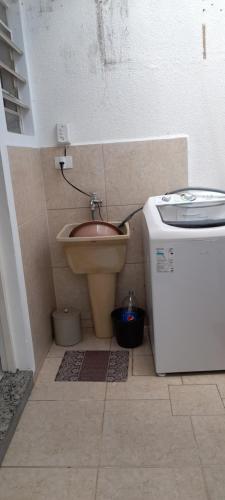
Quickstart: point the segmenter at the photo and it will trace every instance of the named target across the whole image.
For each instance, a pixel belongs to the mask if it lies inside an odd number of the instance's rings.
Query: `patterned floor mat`
[[[57,381],[91,381],[98,382],[96,381],[118,382],[127,380],[129,360],[129,351],[66,351],[55,379]]]

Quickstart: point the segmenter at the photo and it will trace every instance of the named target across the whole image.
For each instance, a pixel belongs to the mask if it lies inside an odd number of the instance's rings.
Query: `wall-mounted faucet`
[[[92,194],[91,192],[90,204],[92,220],[95,220],[96,218],[96,209],[100,209],[101,206],[102,208],[102,200],[98,199],[97,197],[97,193],[93,192]],[[100,211],[99,212],[100,214]]]

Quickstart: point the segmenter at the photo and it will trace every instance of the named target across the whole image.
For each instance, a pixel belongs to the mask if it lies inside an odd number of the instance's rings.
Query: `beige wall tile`
[[[81,320],[81,324],[82,328],[84,331],[89,330],[92,328],[93,330],[93,323],[92,318],[85,318],[87,319],[82,318]]]
[[[79,275],[73,274],[69,268],[65,267],[66,268],[53,268],[53,276],[56,296],[57,306],[59,308],[69,307],[73,307],[81,311],[82,318],[87,319],[91,317],[91,311],[89,299],[88,290],[87,279],[85,275]]]
[[[8,149],[12,180],[15,202],[17,216],[17,220],[19,225],[24,223],[46,210],[46,206],[42,170],[40,160],[40,149],[20,148],[9,147]]]
[[[86,146],[73,146],[67,149],[67,154],[73,156],[73,162],[74,168],[70,170],[66,170],[65,174],[69,181],[76,185],[83,190],[87,192],[97,192],[98,196],[102,199],[105,205],[105,186],[102,145],[88,145]],[[41,154],[43,169],[45,184],[47,207],[51,209],[72,208],[89,207],[89,201],[88,197],[76,191],[66,183],[62,176],[60,171],[55,169],[54,162],[54,157],[63,155],[63,148],[46,148],[41,150]]]
[[[36,364],[37,369],[39,368],[50,347],[52,341],[51,318],[51,313],[55,306],[55,298],[51,268],[50,263],[50,258],[48,242],[48,235],[46,215],[42,215],[33,219],[20,227],[19,230],[23,263],[28,303]]]
[[[84,222],[90,220],[91,213],[89,208],[80,208],[78,209],[49,210],[48,211],[49,235],[50,243],[50,247],[52,266],[55,267],[64,267],[68,265],[64,253],[62,245],[56,241],[56,237],[59,232],[65,224]],[[106,209],[104,206],[101,210],[102,215],[106,220]]]
[[[180,469],[168,468],[138,468],[108,468],[100,469],[99,474],[97,493],[96,500],[179,500],[207,500],[208,496],[205,490],[204,482],[200,467]],[[212,496],[212,500],[222,500],[223,496],[217,497]]]
[[[13,148],[8,148],[12,179],[19,232],[26,287],[36,366],[37,372],[41,364],[48,351],[52,341],[51,319],[51,313],[55,306],[55,298],[51,268],[46,205],[43,176],[41,165],[40,149],[22,148]]]
[[[103,210],[103,216],[111,220],[120,220],[146,200],[149,195],[157,194],[187,183],[187,146],[186,139],[170,139],[103,145],[75,146],[68,148],[67,154],[72,154],[75,168],[66,172],[68,178],[82,188],[88,191],[96,190],[105,200],[105,179],[107,188],[107,212]],[[81,207],[87,207],[89,202],[85,197],[75,192],[61,180],[60,173],[54,169],[54,156],[62,154],[62,148],[46,148],[41,151],[48,208],[57,210],[48,210],[51,254],[53,268],[67,266],[63,251],[55,240],[56,235],[62,226],[74,220],[81,221],[89,219],[89,210]],[[137,298],[139,306],[145,307],[145,295],[141,220],[141,214],[137,214],[130,223],[131,229],[131,239],[129,243],[125,267],[118,278],[117,295],[116,304],[120,305],[122,300],[130,288],[135,288]],[[73,276],[69,269],[60,271],[54,268],[54,281],[58,306],[78,306],[82,311],[82,318],[91,318],[90,307],[86,282],[84,276]],[[104,169],[103,166],[103,151],[104,153]]]
[[[58,232],[64,224],[72,222],[81,222],[90,218],[88,198],[76,192],[62,180],[61,173],[54,168],[54,157],[63,154],[62,148],[45,148],[40,151],[29,148],[8,148],[14,189],[18,223],[23,225],[20,230],[21,243],[36,360],[39,367],[51,341],[51,333],[49,322],[51,310],[54,306],[54,295],[49,260],[49,253],[47,227],[44,218],[47,198],[50,242],[54,279],[54,285],[58,307],[73,306],[81,310],[83,320],[91,320],[91,316],[86,276],[76,276],[68,269],[63,252],[55,239]],[[74,168],[65,172],[69,180],[88,192],[95,190],[106,203],[105,183],[106,183],[108,208],[103,210],[103,217],[110,219],[121,219],[146,200],[149,195],[159,194],[169,189],[178,187],[187,183],[187,148],[186,139],[165,139],[116,144],[77,146],[67,147],[67,154],[73,156]],[[120,305],[130,287],[135,289],[139,307],[145,307],[143,255],[141,232],[141,214],[137,214],[131,222],[131,238],[128,248],[126,264],[118,279],[116,304]],[[38,220],[40,213],[44,217]]]
[[[149,196],[159,195],[169,190],[181,187],[187,184],[187,142],[185,138],[179,138],[177,139],[154,140],[126,143],[120,143],[103,145],[104,160],[105,168],[106,189],[107,205],[122,205],[143,204]]]
[[[53,272],[55,291],[56,295],[57,307],[74,307],[80,310],[83,319],[91,318],[91,309],[89,300],[87,280],[86,275],[74,275],[70,269],[65,267],[66,268],[53,268]],[[144,276],[143,264],[126,264],[122,272],[118,277],[117,288],[116,305],[120,305],[125,296],[127,295],[130,288],[134,288],[136,293],[137,302],[140,307],[145,307]]]
[[[144,265],[141,263],[135,263],[131,264],[126,264],[121,272],[118,277],[117,288],[117,294],[116,303],[118,306],[121,305],[122,301],[128,294],[129,289],[134,289],[136,298],[137,299],[137,303],[139,307],[145,307],[145,295],[144,272]]]
[[[143,262],[144,258],[143,253],[142,230],[142,223],[141,219],[143,213],[139,212],[129,221],[130,229],[130,239],[128,242],[126,261],[128,263],[136,263]],[[108,217],[108,221],[121,221],[132,212],[140,207],[136,205],[131,205],[129,206],[111,206],[107,207]]]
[[[95,490],[97,470],[95,469],[60,469],[55,468],[47,469],[41,468],[37,469],[27,468],[0,469],[0,488],[2,500],[31,500],[31,498],[34,500],[75,500],[75,494],[77,499],[82,500],[94,500],[95,496]]]

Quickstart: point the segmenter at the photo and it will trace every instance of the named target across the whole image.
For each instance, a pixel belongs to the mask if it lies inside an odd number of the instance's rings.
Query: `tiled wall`
[[[83,327],[91,327],[92,323],[86,276],[73,274],[68,267],[62,249],[56,241],[56,235],[65,224],[81,222],[90,219],[89,199],[72,188],[63,180],[60,172],[54,168],[54,157],[63,154],[62,148],[48,148],[44,149],[16,148],[10,147],[9,156],[21,246],[30,317],[37,371],[38,370],[50,346],[52,339],[50,318],[52,310],[56,307],[74,306],[81,310]],[[67,149],[67,154],[72,155],[74,168],[65,172],[69,180],[90,193],[95,191],[103,201],[102,215],[107,220],[118,221],[143,204],[149,196],[160,194],[172,189],[187,185],[187,143],[185,138],[171,139],[97,145],[74,146]],[[141,226],[141,214],[137,214],[130,223],[131,233],[125,265],[118,279],[117,296],[118,305],[131,287],[135,289],[139,306],[145,306],[144,271]]]
[[[187,143],[185,138],[169,139],[99,145],[75,146],[67,148],[67,154],[72,155],[74,168],[65,172],[68,179],[86,191],[91,192],[96,191],[103,201],[102,214],[109,220],[121,220],[128,214],[143,204],[149,196],[163,193],[169,190],[187,185]],[[47,148],[41,150],[41,154],[44,177],[50,236],[50,248],[57,307],[74,306],[81,310],[83,325],[91,326],[91,317],[86,278],[82,275],[74,275],[68,267],[60,245],[56,241],[56,235],[65,224],[81,222],[90,219],[89,200],[83,195],[77,192],[62,179],[61,173],[54,168],[54,157],[63,154],[63,148]],[[125,266],[118,279],[117,301],[118,305],[131,287],[135,289],[138,302],[140,306],[145,306],[145,298],[143,256],[141,229],[141,214],[137,214],[131,222],[131,235]]]
[[[38,370],[47,353],[52,341],[52,336],[50,318],[51,313],[55,306],[55,298],[50,259],[46,204],[40,154],[40,150],[36,149],[22,148],[9,148],[9,157],[19,231],[26,286],[33,341],[36,365],[36,369]]]

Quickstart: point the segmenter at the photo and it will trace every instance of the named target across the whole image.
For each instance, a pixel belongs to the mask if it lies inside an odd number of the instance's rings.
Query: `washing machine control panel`
[[[194,205],[199,204],[204,205],[202,204],[212,205],[216,203],[225,203],[225,194],[220,192],[212,191],[205,191],[197,190],[191,190],[183,191],[176,193],[166,194],[161,196],[155,197],[156,204],[157,206],[164,205],[182,205],[187,204]]]
[[[196,196],[193,193],[189,192],[184,192],[180,194],[181,199],[185,201],[194,201],[196,200]]]
[[[164,195],[163,197],[162,195],[162,201],[169,202],[171,198],[172,197],[168,195]]]

